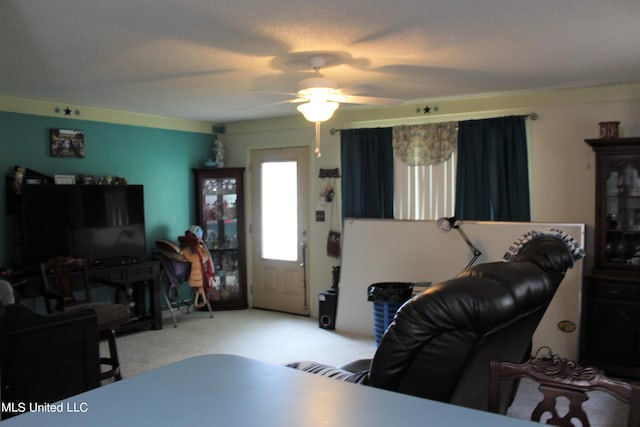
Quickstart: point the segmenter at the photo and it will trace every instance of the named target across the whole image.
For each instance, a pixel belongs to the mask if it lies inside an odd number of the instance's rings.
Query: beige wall
[[[322,158],[311,158],[310,215],[314,213],[316,201],[325,184],[317,177],[319,168],[332,168],[340,166],[339,132],[330,136],[329,128],[385,127],[394,125],[483,118],[537,112],[538,120],[528,121],[532,210],[532,221],[540,222],[587,223],[587,249],[590,254],[593,237],[594,209],[594,155],[583,139],[598,137],[598,121],[621,121],[620,136],[640,136],[640,83],[635,84],[527,93],[518,93],[462,99],[425,100],[424,103],[391,108],[362,107],[338,110],[335,117],[323,125],[321,138]],[[228,123],[225,139],[229,166],[248,166],[250,149],[308,145],[313,154],[314,127],[298,115],[268,120]],[[329,222],[315,222],[312,217],[309,235],[310,257],[311,314],[317,316],[317,294],[331,285],[331,267],[340,261],[325,255],[325,242],[329,227]],[[427,104],[438,109],[425,117],[420,108]],[[593,259],[589,256],[585,261],[585,269],[590,266]],[[248,199],[252,191],[248,187]],[[252,277],[249,270],[249,285]],[[250,266],[251,252],[248,256]]]

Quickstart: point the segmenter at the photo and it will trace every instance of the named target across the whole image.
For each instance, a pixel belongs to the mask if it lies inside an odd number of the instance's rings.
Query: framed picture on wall
[[[85,154],[84,133],[79,130],[57,129],[50,129],[50,145],[51,157],[66,158],[84,158]]]

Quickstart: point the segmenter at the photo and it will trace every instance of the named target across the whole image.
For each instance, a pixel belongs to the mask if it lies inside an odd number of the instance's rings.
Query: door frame
[[[274,147],[266,148],[256,147],[249,149],[250,168],[251,178],[251,212],[249,230],[251,238],[251,260],[249,270],[250,275],[249,290],[251,297],[251,306],[254,307],[255,297],[254,291],[257,277],[257,264],[261,258],[261,225],[257,222],[261,220],[258,211],[261,206],[260,172],[256,157],[258,153],[262,155],[260,161],[280,161],[295,160],[300,162],[303,166],[298,172],[298,207],[299,211],[298,244],[298,259],[291,263],[296,263],[304,270],[301,278],[304,283],[304,290],[302,294],[302,309],[291,313],[301,315],[310,316],[311,296],[310,275],[310,249],[309,245],[310,229],[309,203],[310,177],[310,150],[308,146],[300,145],[296,146]],[[306,243],[304,265],[302,267],[302,258],[300,244],[302,242]],[[262,306],[258,308],[272,309],[279,311],[289,311]]]

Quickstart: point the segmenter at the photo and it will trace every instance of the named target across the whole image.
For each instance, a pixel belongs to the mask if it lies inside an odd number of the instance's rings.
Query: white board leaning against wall
[[[471,251],[457,231],[443,233],[436,227],[436,221],[374,220],[365,219],[345,219],[343,234],[343,249],[336,324],[336,330],[373,336],[373,304],[367,300],[367,289],[370,284],[382,282],[428,282],[435,283],[449,279],[463,270],[472,257]],[[577,360],[579,344],[580,308],[583,268],[581,259],[567,273],[538,328],[533,339],[533,350],[543,345],[551,347],[554,352]],[[581,224],[505,222],[469,222],[460,223],[471,242],[483,253],[475,264],[501,260],[512,242],[528,231],[558,229],[567,233],[584,246],[585,225]],[[564,332],[557,326],[564,321],[572,322],[577,328],[572,332]]]

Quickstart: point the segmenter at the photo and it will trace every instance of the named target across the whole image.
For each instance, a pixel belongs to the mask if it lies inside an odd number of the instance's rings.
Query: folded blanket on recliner
[[[318,375],[329,377],[337,380],[359,384],[365,384],[369,370],[356,372],[352,372],[335,367],[315,362],[307,361],[300,361],[298,362],[293,362],[286,365],[288,367]]]

